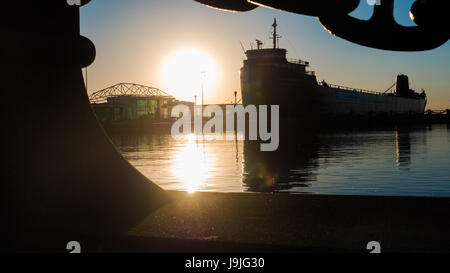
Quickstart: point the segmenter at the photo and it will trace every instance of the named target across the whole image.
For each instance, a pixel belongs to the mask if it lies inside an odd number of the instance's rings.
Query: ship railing
[[[305,61],[299,59],[287,58],[287,61],[291,63],[298,64],[306,66],[309,66],[309,62]]]
[[[356,92],[362,93],[366,93],[378,95],[386,95],[386,94],[379,92],[371,90],[362,89],[354,88],[343,86],[338,85],[334,84],[326,83],[322,82],[318,82],[318,84],[322,86],[325,85],[329,86],[329,87],[346,90]]]

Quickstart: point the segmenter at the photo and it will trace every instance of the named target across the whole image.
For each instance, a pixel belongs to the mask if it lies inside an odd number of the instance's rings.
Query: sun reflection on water
[[[180,150],[175,153],[173,161],[171,165],[171,171],[174,177],[183,183],[182,187],[189,193],[194,193],[198,191],[203,187],[205,187],[206,182],[211,172],[213,165],[212,158],[206,156],[205,146],[203,142],[195,137],[195,135],[190,135],[184,139],[187,142],[180,146]]]

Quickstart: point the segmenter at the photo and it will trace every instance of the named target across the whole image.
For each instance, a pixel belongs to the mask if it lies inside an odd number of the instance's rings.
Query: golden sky
[[[330,83],[383,92],[393,84],[396,74],[405,74],[409,76],[412,88],[418,91],[422,88],[426,89],[429,99],[428,107],[432,109],[441,109],[450,108],[450,43],[430,51],[420,52],[393,52],[363,47],[330,35],[323,29],[316,18],[263,8],[243,13],[229,13],[205,7],[191,0],[96,0],[81,8],[81,33],[93,41],[97,50],[97,59],[88,69],[89,84],[88,94],[121,82],[131,82],[159,88],[181,99],[193,101],[195,94],[200,95],[202,79],[199,70],[207,70],[204,80],[205,103],[229,103],[233,101],[233,91],[240,91],[239,72],[244,56],[240,43],[248,50],[256,38],[262,40],[267,48],[271,45],[269,39],[273,18],[277,16],[281,38],[280,47],[288,49],[288,57],[302,59],[311,62],[311,70],[315,70],[318,81],[325,80]],[[396,7],[399,22],[406,25],[411,25],[406,12],[413,1],[406,0]],[[362,18],[370,16],[370,7],[362,0],[361,6],[353,15]]]

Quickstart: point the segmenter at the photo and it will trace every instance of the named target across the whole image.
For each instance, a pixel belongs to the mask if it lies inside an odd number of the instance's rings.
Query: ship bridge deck
[[[288,58],[286,58],[288,62],[295,64],[301,64],[299,65],[309,66],[309,62],[298,59]]]

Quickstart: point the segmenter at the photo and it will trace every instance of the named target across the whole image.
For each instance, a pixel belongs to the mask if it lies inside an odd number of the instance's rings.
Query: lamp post
[[[206,73],[207,72],[203,71],[201,73],[201,80],[202,96],[202,100],[201,111],[200,115],[202,120],[203,120],[203,115],[202,117],[203,112],[204,102],[204,82],[206,77]],[[201,129],[202,135],[203,137],[203,126]],[[204,142],[204,139],[203,140]]]
[[[201,83],[202,87],[201,85],[202,91],[202,108],[203,110],[204,100],[204,82],[206,77],[206,73],[207,72],[203,71],[201,73]]]

